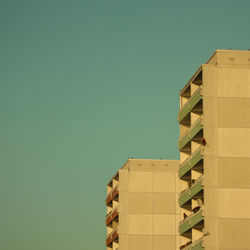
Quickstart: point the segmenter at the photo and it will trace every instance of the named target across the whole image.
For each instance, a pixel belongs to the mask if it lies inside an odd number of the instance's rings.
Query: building
[[[250,118],[250,51],[217,50],[208,61],[197,70],[190,80],[180,92],[180,108],[178,116],[180,127],[180,137],[178,143],[178,147],[180,151],[180,163],[178,173],[181,183],[181,192],[179,196],[179,203],[183,217],[179,224],[179,232],[181,236],[181,249],[189,249],[196,250],[200,249],[213,250],[250,249]]]
[[[107,228],[106,245],[108,250],[169,250],[179,248],[178,223],[180,219],[179,207],[177,201],[177,197],[180,191],[179,187],[180,182],[177,173],[179,161],[175,160],[157,160],[135,159],[129,159],[125,164],[113,177],[108,183],[107,188],[107,194],[106,201],[107,209],[106,224]]]

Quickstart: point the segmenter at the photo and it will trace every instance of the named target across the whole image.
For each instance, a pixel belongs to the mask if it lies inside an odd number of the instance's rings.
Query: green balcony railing
[[[202,190],[203,190],[203,181],[202,176],[198,178],[192,186],[186,189],[182,192],[180,193],[179,198],[179,205],[182,206],[188,201],[191,199]]]
[[[203,241],[203,237],[193,243],[189,245],[182,249],[183,250],[204,250],[203,243],[202,245]]]
[[[190,229],[191,229],[200,222],[204,220],[203,211],[201,208],[198,212],[192,214],[186,218],[182,221],[180,222],[179,229],[179,233],[182,234],[183,234]]]
[[[199,161],[203,159],[203,157],[202,146],[196,150],[189,158],[182,163],[180,164],[179,169],[179,178],[183,178],[183,176],[193,168]]]
[[[201,90],[201,86],[200,88],[198,88],[187,102],[187,103],[184,104],[179,111],[178,118],[178,120],[180,123],[195,106],[202,98]]]
[[[204,248],[202,242],[203,244],[202,238],[192,244],[191,246],[191,250],[203,250]]]
[[[178,149],[180,150],[190,141],[196,136],[194,135],[197,135],[199,131],[201,131],[203,129],[202,122],[202,118],[200,118],[190,127],[191,128],[187,130],[180,138],[178,142]]]

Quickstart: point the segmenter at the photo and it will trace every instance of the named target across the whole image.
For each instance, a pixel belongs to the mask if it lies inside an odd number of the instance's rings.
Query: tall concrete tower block
[[[107,250],[171,250],[179,248],[178,224],[180,219],[179,207],[177,200],[180,190],[180,181],[178,177],[177,172],[179,161],[175,160],[158,160],[136,159],[129,159],[121,169],[112,177],[107,186],[107,195],[106,199],[107,211],[106,221],[107,231],[106,242]]]
[[[178,143],[178,147],[180,151],[180,163],[178,173],[181,183],[181,191],[178,198],[182,219],[179,224],[179,232],[181,236],[181,249],[230,250],[250,249],[250,51],[222,50],[217,50],[208,61],[197,70],[190,80],[180,92],[180,109],[178,115],[178,119],[180,126],[180,137]]]

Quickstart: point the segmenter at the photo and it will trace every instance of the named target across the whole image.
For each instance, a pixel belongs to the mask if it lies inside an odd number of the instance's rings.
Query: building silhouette
[[[125,164],[113,177],[109,182],[107,186],[107,196],[106,200],[107,210],[106,222],[107,228],[106,245],[108,250],[128,250],[137,250],[141,249],[146,250],[164,250],[176,249],[176,245],[178,232],[178,224],[180,216],[177,212],[179,208],[177,201],[177,197],[179,194],[180,181],[177,175],[177,169],[180,161],[175,160],[159,160],[137,159],[129,159]]]
[[[181,236],[181,249],[212,249],[250,249],[250,118],[250,51],[217,50],[207,62],[199,68],[180,92],[180,108],[178,116],[180,127],[180,137],[178,143],[178,147],[180,151],[180,164],[178,174],[181,181],[181,192],[179,198],[179,204],[181,208],[181,213],[186,215],[179,224],[179,232]]]
[[[176,249],[191,250],[245,250],[250,249],[250,91],[250,51],[228,50],[216,50],[209,60],[198,69],[180,92],[180,108],[178,114],[178,120],[180,128],[180,136],[178,142],[178,148],[180,152],[180,160],[163,160],[129,159],[108,183],[106,203],[107,207],[107,214],[106,218],[107,232],[106,242],[107,250],[172,250]]]

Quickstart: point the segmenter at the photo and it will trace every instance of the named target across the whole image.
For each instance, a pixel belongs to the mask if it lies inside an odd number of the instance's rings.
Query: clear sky
[[[206,62],[215,49],[250,49],[250,1],[244,0],[233,1],[229,0],[212,1],[122,0],[0,0],[0,117],[1,121],[0,162],[0,249],[7,250],[105,250],[105,204],[106,184],[111,177],[129,157],[140,158],[158,158],[177,159],[178,123],[177,125],[178,92],[201,64]]]

